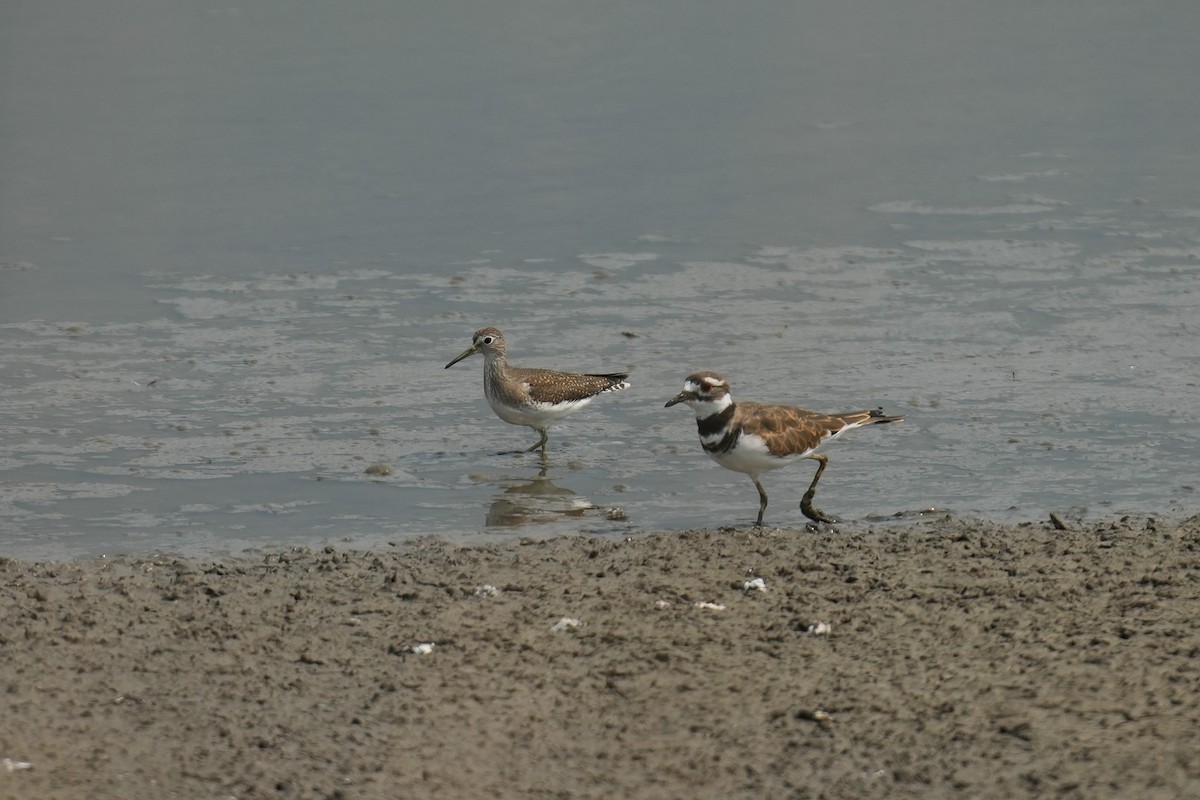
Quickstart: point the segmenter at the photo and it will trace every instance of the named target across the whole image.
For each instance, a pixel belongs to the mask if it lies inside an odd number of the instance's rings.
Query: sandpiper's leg
[[[543,429],[539,430],[540,436],[540,441],[528,448],[523,452],[532,452],[540,448],[542,451],[543,455],[545,455],[548,437],[547,430]]]
[[[761,484],[758,480],[759,479],[751,477],[759,494],[760,500],[758,515],[755,525],[757,527],[761,527],[765,510],[767,506],[768,502],[767,496]]]
[[[814,454],[806,457],[818,461],[819,465],[808,489],[802,498],[800,508],[803,514],[813,521],[832,524],[838,520],[813,507],[812,503],[818,481],[826,467],[828,460],[828,456],[824,454]]]

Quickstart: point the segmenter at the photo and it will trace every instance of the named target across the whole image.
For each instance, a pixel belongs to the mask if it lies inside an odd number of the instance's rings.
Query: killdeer
[[[587,405],[596,395],[628,389],[628,373],[580,374],[512,366],[507,362],[505,341],[500,330],[494,327],[486,327],[474,332],[472,345],[448,363],[445,369],[478,352],[484,356],[484,391],[486,399],[496,415],[508,423],[530,427],[539,432],[541,440],[522,452],[531,452],[540,448],[545,457],[548,426]]]
[[[817,484],[827,464],[828,456],[814,452],[818,447],[848,430],[868,425],[903,421],[903,417],[885,415],[881,409],[832,414],[825,414],[796,407],[749,402],[735,403],[730,394],[730,383],[715,372],[705,371],[688,376],[680,393],[666,403],[666,408],[684,402],[695,412],[702,447],[710,457],[723,467],[749,475],[759,493],[760,503],[756,525],[761,526],[768,499],[758,478],[762,473],[785,466],[801,458],[812,458],[820,463],[800,506],[802,513],[812,521],[832,523],[836,520],[811,506]]]

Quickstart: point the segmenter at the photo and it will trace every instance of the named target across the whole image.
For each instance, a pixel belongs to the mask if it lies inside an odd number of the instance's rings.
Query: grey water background
[[[1200,5],[1193,3],[689,2],[159,3],[153,2],[0,4],[0,554],[27,558],[152,551],[218,554],[277,544],[380,546],[428,533],[463,541],[579,531],[611,535],[752,522],[757,506],[753,485],[703,456],[687,409],[662,407],[696,368],[724,372],[738,397],[837,411],[879,405],[908,417],[903,425],[857,431],[833,446],[816,504],[852,521],[903,518],[930,508],[1008,521],[1131,513],[1185,516],[1199,511],[1200,383]],[[583,371],[632,370],[632,389],[600,400],[551,432],[549,461],[496,453],[533,443],[536,433],[500,422],[482,400],[480,359],[442,368],[487,323],[505,330],[514,363]],[[797,503],[812,473],[807,463],[767,475],[768,524],[800,523]]]

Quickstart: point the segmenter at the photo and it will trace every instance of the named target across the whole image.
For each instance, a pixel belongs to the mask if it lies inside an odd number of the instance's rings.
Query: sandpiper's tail
[[[628,381],[629,373],[617,373],[595,374],[593,373],[584,375],[588,378],[597,379],[601,382],[602,388],[599,388],[596,393],[600,393],[620,391],[629,388],[631,384]]]

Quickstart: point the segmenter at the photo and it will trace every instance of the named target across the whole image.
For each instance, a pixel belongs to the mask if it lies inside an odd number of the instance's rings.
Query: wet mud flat
[[[1144,517],[1079,524],[1000,524],[946,517],[877,528],[695,530],[622,540],[575,537],[461,547],[431,538],[377,552],[298,549],[218,562],[167,557],[0,563],[0,798],[332,798],[1025,797],[1200,797],[1200,516],[1177,522]]]

